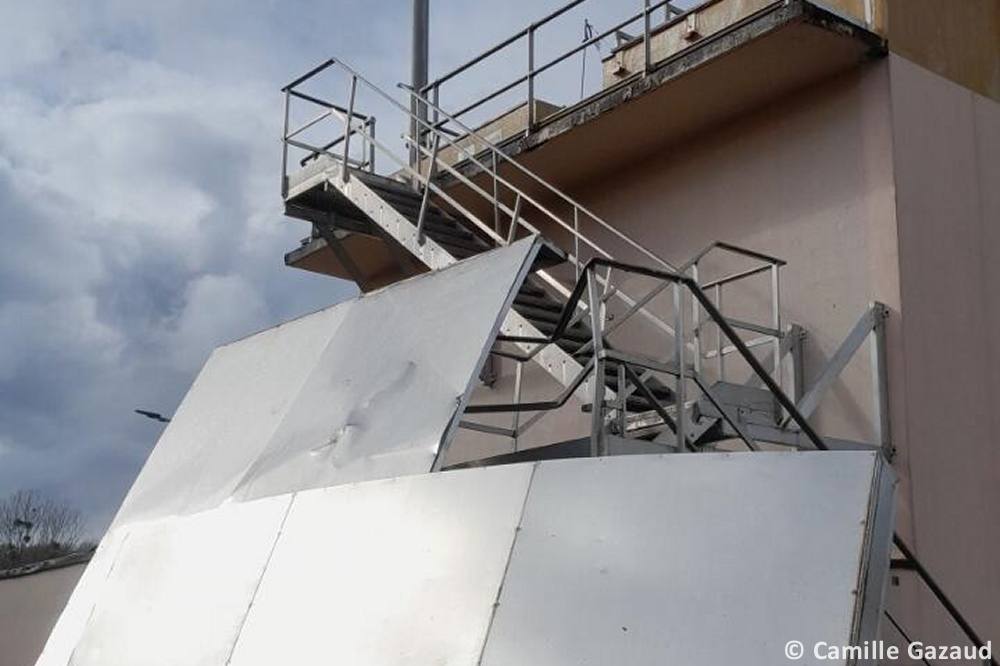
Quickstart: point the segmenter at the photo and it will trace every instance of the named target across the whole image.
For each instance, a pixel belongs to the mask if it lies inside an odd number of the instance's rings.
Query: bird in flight
[[[134,411],[139,414],[160,422],[166,423],[170,423],[170,418],[165,417],[160,413],[139,409],[135,409]]]

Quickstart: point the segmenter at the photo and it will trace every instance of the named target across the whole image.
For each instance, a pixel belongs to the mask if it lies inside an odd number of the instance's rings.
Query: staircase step
[[[561,318],[562,312],[562,308],[554,309],[526,304],[515,299],[514,305],[518,312],[533,321],[542,321],[557,324]],[[571,328],[580,328],[582,323],[578,322]]]
[[[520,295],[530,296],[538,298],[547,298],[554,301],[547,293],[544,289],[535,284],[530,279],[524,281],[519,291]]]
[[[542,309],[556,313],[557,315],[562,313],[563,305],[553,299],[546,296],[538,296],[523,293],[523,291],[519,291],[515,298],[514,305],[521,305],[534,308]]]
[[[439,233],[426,228],[425,232],[428,237],[432,239],[451,253],[453,249],[467,256],[472,256],[486,252],[489,248],[484,244],[470,240],[465,240]]]
[[[567,330],[564,334],[563,339],[577,341],[582,344],[588,342],[591,338],[590,332],[584,329],[578,328],[574,328]],[[555,331],[556,326],[554,323],[543,321],[531,321],[544,335],[549,335]]]
[[[466,229],[460,227],[457,223],[448,221],[437,220],[429,218],[424,218],[424,229],[429,233],[438,233],[442,234],[463,240],[470,241],[475,239],[476,235]],[[410,221],[416,224],[417,220],[415,219]]]

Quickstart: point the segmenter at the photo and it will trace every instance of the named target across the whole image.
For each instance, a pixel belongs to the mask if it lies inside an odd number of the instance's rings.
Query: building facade
[[[543,266],[552,280],[541,287],[557,300],[573,287],[581,265],[597,256],[658,269],[690,270],[689,260],[717,240],[758,254],[708,253],[694,277],[733,323],[777,382],[830,443],[872,445],[886,452],[898,477],[896,530],[983,639],[1000,636],[1000,483],[1000,419],[1000,298],[994,290],[1000,248],[1000,4],[994,1],[855,0],[813,1],[715,0],[694,8],[647,15],[618,35],[619,45],[602,59],[601,87],[573,104],[549,103],[535,87],[549,61],[537,60],[510,90],[515,108],[470,121],[478,100],[449,96],[453,80],[501,51],[440,77],[423,89],[428,105],[419,162],[384,164],[391,142],[376,137],[355,78],[337,107],[356,130],[313,141],[286,129],[285,197],[288,215],[313,223],[313,234],[285,257],[288,265],[353,280],[365,293],[477,252],[536,231],[565,259]],[[454,438],[446,464],[456,464],[589,436],[594,388],[568,387],[567,368],[583,358],[577,350],[524,362],[498,348],[473,397],[478,404],[543,401],[572,388],[566,403],[524,429],[531,412],[486,413]],[[612,284],[609,271],[604,287],[608,311],[622,319],[642,309],[646,323],[616,331],[619,346],[672,347],[663,325],[680,332],[689,363],[718,387],[760,385],[720,334],[702,321],[698,303],[662,298],[639,302],[653,285],[626,271]],[[889,588],[888,607],[914,640],[960,644],[963,634],[901,557]],[[665,419],[682,420],[688,433],[648,434],[646,440],[675,448],[701,434],[698,412],[678,418],[677,404],[686,405],[683,373]],[[811,448],[778,406],[770,445]],[[359,173],[371,173],[366,186],[330,183],[328,170],[345,159]],[[738,393],[732,409],[755,434],[772,427],[754,416],[747,393]],[[867,315],[873,333],[871,354],[844,344]],[[388,108],[390,131],[407,125],[410,116],[380,100],[372,108]],[[553,333],[555,318],[523,314],[543,334]],[[646,427],[640,415],[621,415],[621,434]],[[740,445],[731,431],[703,448],[725,449]],[[444,228],[444,215],[476,223],[457,233]],[[509,329],[508,347],[532,348]],[[512,39],[530,43],[541,22]],[[401,184],[399,191],[373,180],[379,174]],[[885,624],[885,640],[904,640]],[[691,395],[690,409],[709,409]],[[443,213],[433,229],[435,205]]]

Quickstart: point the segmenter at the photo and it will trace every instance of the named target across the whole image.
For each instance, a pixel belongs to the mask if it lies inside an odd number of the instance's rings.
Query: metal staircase
[[[380,227],[391,239],[430,269],[437,269],[498,247],[500,243],[493,238],[475,233],[476,225],[463,215],[446,211],[404,183],[363,170],[351,169],[345,182],[338,161],[329,161],[322,173],[327,194],[333,194],[339,210],[358,209],[353,213],[365,216]],[[566,301],[544,289],[545,281],[529,276],[522,285],[502,329],[503,335],[530,338],[542,338],[553,335]],[[579,319],[564,331],[558,340],[533,358],[561,384],[568,387],[581,373],[593,356],[588,346],[592,333],[587,323]],[[536,270],[566,262],[565,255],[549,244],[545,244],[536,261]],[[630,411],[636,412],[650,411],[652,407],[647,399],[637,394],[628,397]],[[674,392],[654,380],[649,387],[659,401],[670,403]],[[294,202],[300,193],[309,191],[315,186],[315,177],[289,190],[288,200]],[[613,396],[617,375],[613,367],[606,370],[606,386]],[[591,388],[586,380],[577,391],[582,400],[589,401]],[[330,234],[333,229],[323,228],[319,233]]]
[[[336,253],[340,234],[364,234],[381,240],[399,264],[399,279],[426,270],[436,270],[528,235],[560,239],[559,247],[547,240],[502,326],[495,355],[517,360],[513,405],[520,402],[520,375],[523,363],[537,363],[565,389],[556,400],[509,410],[537,412],[522,423],[516,415],[511,429],[464,422],[464,426],[515,439],[554,406],[573,396],[620,436],[641,437],[678,449],[700,449],[722,440],[741,439],[754,449],[757,439],[795,447],[813,447],[811,428],[791,413],[803,392],[798,380],[801,328],[781,326],[779,295],[779,259],[723,243],[714,243],[677,268],[507,155],[505,151],[434,103],[402,85],[408,97],[402,102],[338,60],[330,59],[283,89],[286,100],[282,184],[287,214],[309,220]],[[766,324],[736,320],[722,314],[723,290],[756,277],[770,278],[772,307]],[[396,144],[375,135],[375,117],[358,112],[360,93],[368,93],[366,104],[398,115],[399,127],[418,126],[417,136],[403,135]],[[625,326],[641,326],[640,338],[659,351],[631,367],[611,336]],[[701,279],[706,256],[734,255],[753,264],[713,280]],[[346,86],[346,106],[319,97],[309,88],[331,72]],[[292,100],[301,101],[321,111],[291,130]],[[593,278],[585,298],[570,298],[585,271]],[[387,175],[375,172],[375,155],[389,160],[395,170]],[[743,362],[744,377],[731,377],[726,357]],[[290,150],[303,153],[299,169],[289,170]],[[654,282],[631,296],[638,275]],[[604,243],[613,241],[616,257],[594,240],[595,230]],[[749,340],[735,339],[737,329],[758,336]],[[770,354],[770,360],[753,358],[754,347]],[[827,444],[856,447],[859,443],[827,440]],[[332,141],[326,120],[337,125]],[[641,264],[656,273],[632,270]],[[597,260],[602,269],[586,271]],[[592,386],[592,377],[602,377],[599,386]],[[880,334],[880,320],[870,330]]]

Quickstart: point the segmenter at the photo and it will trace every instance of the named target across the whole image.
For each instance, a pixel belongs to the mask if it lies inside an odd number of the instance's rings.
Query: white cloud
[[[255,287],[244,277],[237,275],[216,276],[208,274],[199,276],[190,282],[186,291],[184,307],[177,319],[172,335],[171,343],[177,364],[183,367],[194,367],[198,361],[204,361],[205,352],[219,344],[244,336],[268,323],[268,307]]]

